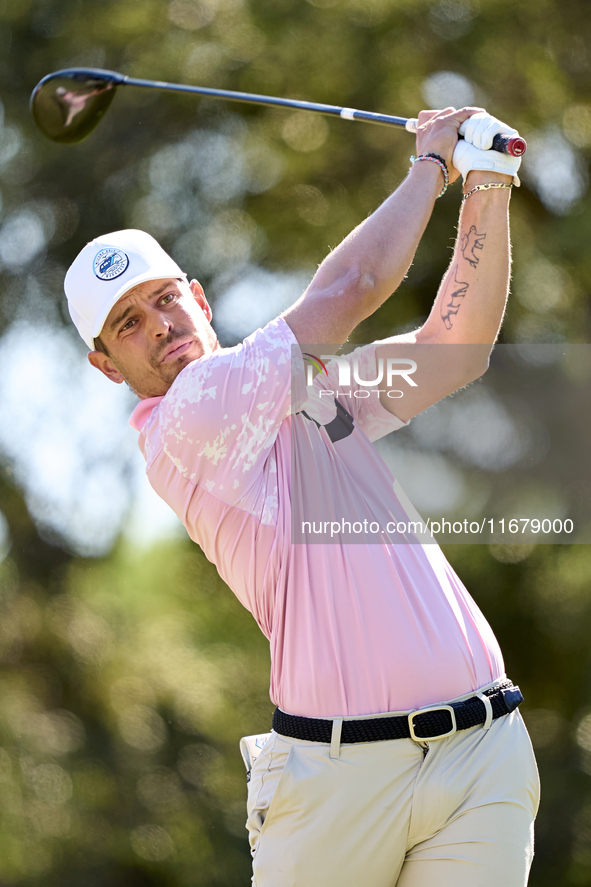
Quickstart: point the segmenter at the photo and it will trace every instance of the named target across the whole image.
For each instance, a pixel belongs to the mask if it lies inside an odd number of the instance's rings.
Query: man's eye
[[[131,327],[134,323],[134,320],[131,319],[126,322],[126,324],[121,328],[121,332],[123,332],[131,328]]]
[[[174,294],[170,293],[162,297],[161,302],[161,304],[168,304],[174,298]]]

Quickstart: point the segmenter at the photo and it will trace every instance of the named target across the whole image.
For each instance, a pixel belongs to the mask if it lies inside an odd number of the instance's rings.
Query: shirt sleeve
[[[315,412],[323,412],[328,400],[332,403],[332,394],[348,410],[357,426],[363,430],[369,440],[374,441],[408,424],[384,408],[381,403],[378,390],[381,384],[369,385],[361,385],[358,380],[369,382],[377,379],[376,342],[356,348],[353,352],[329,361],[326,365],[326,373],[322,372],[314,378],[315,399],[321,401],[321,408]],[[341,361],[346,361],[349,366],[348,378],[345,384],[341,384],[342,380],[339,365]],[[314,413],[310,398],[306,410]],[[321,389],[331,393],[331,397],[319,393]],[[326,420],[319,420],[322,424],[326,424]]]
[[[292,369],[299,374],[301,367],[301,353],[291,329],[282,318],[276,318],[263,329],[258,330],[236,347],[217,351],[207,358],[193,362],[182,371],[160,405],[159,411],[159,435],[165,453],[180,473],[195,486],[202,486],[210,493],[228,504],[239,504],[254,483],[271,451],[283,421],[298,408],[292,402]]]

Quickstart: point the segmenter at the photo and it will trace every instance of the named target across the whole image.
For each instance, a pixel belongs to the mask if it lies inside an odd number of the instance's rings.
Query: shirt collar
[[[140,401],[132,413],[129,422],[132,427],[140,433],[150,416],[154,408],[163,400],[163,396],[157,396],[155,397],[147,398]]]

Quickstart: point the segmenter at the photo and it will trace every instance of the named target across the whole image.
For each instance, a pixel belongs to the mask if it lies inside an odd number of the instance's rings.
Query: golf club
[[[88,68],[71,68],[58,71],[44,77],[35,88],[31,96],[31,109],[36,125],[48,137],[57,142],[70,144],[83,140],[94,130],[108,109],[119,86],[133,86],[196,94],[233,101],[293,108],[312,111],[335,116],[348,120],[357,120],[370,123],[403,127],[410,132],[416,132],[417,120],[331,105],[218,89],[134,78],[107,70]],[[520,156],[526,151],[526,141],[519,136],[498,134],[494,137],[492,149],[514,156]]]

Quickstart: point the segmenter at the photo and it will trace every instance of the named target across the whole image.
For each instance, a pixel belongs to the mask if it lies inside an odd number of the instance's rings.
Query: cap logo
[[[105,281],[113,280],[123,274],[129,266],[129,258],[126,253],[119,249],[115,248],[105,248],[98,253],[94,259],[93,268],[95,276],[99,279]]]

